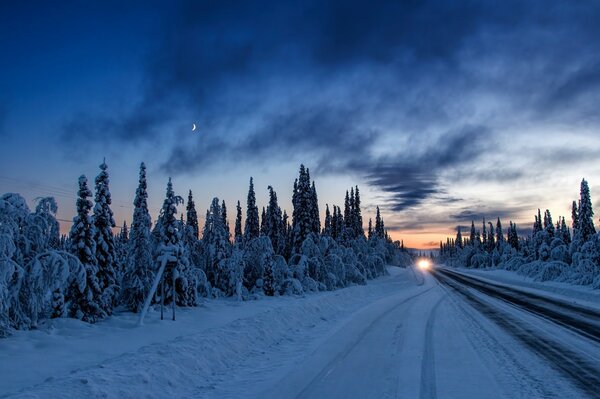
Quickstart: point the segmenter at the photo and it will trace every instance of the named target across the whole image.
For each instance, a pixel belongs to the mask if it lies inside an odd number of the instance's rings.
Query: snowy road
[[[208,301],[203,308],[183,311],[176,332],[172,332],[174,325],[151,319],[145,329],[126,327],[126,317],[88,328],[81,334],[78,327],[68,324],[54,328],[48,338],[40,332],[0,341],[0,397],[52,398],[57,397],[83,397],[296,398],[600,398],[600,312],[545,296],[447,270],[440,270],[425,274],[409,269],[390,268],[391,275],[356,287],[298,298],[275,298],[243,303]],[[82,345],[102,347],[112,337],[118,349],[94,351],[80,359],[67,357],[68,351],[81,352]],[[52,358],[60,353],[72,363],[45,364],[38,360]],[[155,337],[151,340],[147,337],[150,330]]]
[[[600,379],[599,312],[508,287],[488,283],[446,270],[440,270],[425,276],[421,291],[410,296],[399,294],[380,301],[367,308],[320,346],[310,358],[279,381],[271,391],[267,390],[267,397],[281,397],[281,392],[287,392],[286,397],[309,398],[471,398],[490,397],[565,398],[600,397]]]

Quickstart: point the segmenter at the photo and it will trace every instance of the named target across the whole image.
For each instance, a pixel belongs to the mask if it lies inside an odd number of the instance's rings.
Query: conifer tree
[[[354,210],[354,217],[355,223],[356,237],[364,237],[363,222],[361,210],[361,203],[359,190],[358,186],[355,186]]]
[[[231,240],[231,235],[230,226],[228,218],[226,204],[224,200],[222,201],[221,210],[221,214],[223,222],[223,225],[225,228],[227,240],[229,243]]]
[[[151,229],[151,218],[149,214],[147,202],[148,195],[147,193],[146,170],[145,163],[140,164],[139,182],[135,198],[133,203],[134,209],[129,249],[127,257],[127,261],[123,283],[123,300],[125,304],[130,310],[135,312],[140,311],[148,294],[154,278],[150,231]]]
[[[581,183],[580,192],[580,203],[578,213],[578,219],[579,229],[578,233],[583,241],[583,242],[587,242],[596,232],[593,219],[594,213],[592,207],[590,192],[587,181],[584,178]]]
[[[313,219],[319,211],[314,209],[316,197],[316,191],[313,190],[310,183],[310,178],[308,170],[301,164],[299,173],[299,177],[295,186],[295,191],[293,197],[293,204],[294,208],[293,213],[293,246],[296,253],[300,251],[303,243],[310,233],[318,233],[319,231],[314,231],[317,224]]]
[[[576,234],[576,233],[579,229],[579,224],[578,205],[575,199],[572,203],[572,225],[573,233]]]
[[[462,237],[461,228],[462,227],[458,226],[457,229],[456,241],[455,242],[457,247],[462,249],[463,247],[463,241]]]
[[[117,266],[117,262],[114,238],[112,228],[116,226],[110,206],[112,202],[109,187],[109,177],[107,171],[107,166],[104,161],[100,166],[101,171],[95,180],[96,186],[94,213],[93,217],[94,229],[94,240],[96,243],[96,256],[98,264],[98,281],[103,292],[101,301],[101,305],[106,313],[110,315],[117,304],[119,287],[117,283],[117,277],[116,272]]]
[[[476,239],[476,233],[475,229],[474,222],[472,219],[472,223],[470,233],[470,243],[472,246],[475,245]]]
[[[243,240],[242,229],[242,210],[241,206],[240,201],[237,202],[236,213],[236,218],[234,230],[234,242],[238,244],[241,244]]]
[[[323,232],[321,233],[325,236],[331,236],[332,234],[332,220],[328,204],[326,204],[325,218]]]
[[[555,236],[555,229],[550,211],[548,208],[545,212],[544,218],[545,224],[544,228],[548,234],[549,237],[552,238]]]
[[[129,240],[129,233],[128,226],[126,221],[124,221],[121,230],[120,236],[120,240],[123,244],[127,244],[127,243]]]
[[[315,183],[313,180],[312,183],[310,197],[311,198],[310,202],[310,206],[311,228],[311,232],[316,235],[320,234],[321,229],[319,208],[318,203],[318,198]]]
[[[247,244],[251,240],[259,237],[260,233],[260,229],[258,209],[256,205],[256,200],[253,181],[253,178],[250,179],[249,189],[247,199],[247,206],[245,226],[244,233],[244,240]]]
[[[260,221],[260,236],[266,236],[267,234],[267,226],[266,221],[267,219],[266,214],[266,210],[263,206]]]
[[[370,218],[369,217],[368,228],[368,234],[367,236],[368,240],[371,240],[373,235],[372,223],[372,219]]]
[[[500,220],[499,217],[498,217],[496,225],[496,242],[498,247],[500,248],[504,242],[505,241],[505,237],[504,237],[502,225]]]
[[[263,290],[266,296],[273,296],[275,292],[275,285],[273,269],[273,265],[271,260],[268,260],[265,265],[263,273]]]
[[[186,207],[186,224],[191,230],[192,234],[195,239],[198,239],[199,235],[199,224],[198,217],[193,198],[192,190],[189,190],[188,197],[188,201]]]
[[[70,310],[70,317],[80,318],[84,321],[93,323],[107,316],[105,311],[100,304],[101,301],[102,289],[97,278],[98,270],[97,260],[95,255],[96,251],[96,243],[94,239],[94,226],[91,219],[90,214],[93,205],[90,198],[92,194],[87,185],[87,178],[83,175],[79,177],[79,186],[78,197],[76,205],[77,209],[77,216],[74,217],[72,227],[69,235],[70,247],[70,252],[78,258],[85,268],[86,272],[86,285],[83,292],[79,292],[79,287],[71,287],[69,293],[69,298],[71,303]]]
[[[270,239],[275,253],[282,254],[285,248],[285,238],[283,234],[283,223],[282,219],[281,208],[279,207],[276,193],[271,186],[268,186],[269,194],[269,204],[266,211],[265,232]]]

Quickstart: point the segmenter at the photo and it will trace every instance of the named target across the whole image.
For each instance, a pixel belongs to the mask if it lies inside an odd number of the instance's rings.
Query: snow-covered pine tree
[[[544,228],[546,232],[547,232],[550,239],[552,239],[555,235],[555,227],[553,223],[553,220],[551,215],[550,210],[546,209],[544,216],[544,221],[545,225]]]
[[[263,291],[266,296],[274,296],[275,292],[275,283],[272,258],[268,258],[265,262],[264,266],[263,279]]]
[[[240,202],[241,201],[237,201],[236,212],[236,217],[234,229],[234,242],[239,245],[241,245],[243,241],[242,224],[242,208]]]
[[[308,170],[301,164],[298,178],[293,197],[293,204],[294,208],[293,215],[293,249],[295,253],[299,253],[304,241],[313,230],[317,224],[312,220],[316,211],[312,208],[315,197],[310,184],[310,178]]]
[[[140,166],[138,188],[133,202],[134,208],[126,266],[123,282],[123,301],[128,308],[134,312],[140,311],[148,294],[154,278],[154,272],[151,245],[151,218],[148,209],[147,199],[148,199],[146,175],[146,166],[142,162]]]
[[[312,219],[311,228],[311,233],[316,234],[314,235],[319,235],[321,231],[320,216],[317,192],[314,180],[313,179],[311,188],[310,197],[311,198],[310,203],[311,221]]]
[[[221,212],[223,223],[224,228],[225,228],[227,240],[229,242],[231,242],[231,234],[226,205],[225,201],[223,199],[221,207]]]
[[[98,281],[102,290],[102,298],[100,304],[105,312],[110,315],[117,304],[119,292],[119,286],[117,280],[118,261],[116,256],[115,243],[112,228],[116,226],[110,206],[112,202],[109,187],[109,177],[106,163],[104,160],[100,167],[100,172],[95,180],[96,187],[94,212],[93,216],[94,232],[94,240],[96,243],[96,255],[98,266]]]
[[[253,178],[250,178],[249,189],[247,199],[247,206],[245,226],[244,233],[244,240],[247,244],[251,240],[259,237],[260,233],[259,216],[258,212],[258,208],[256,205],[256,198],[254,189]]]
[[[168,304],[172,302],[174,297],[173,286],[173,280],[175,280],[176,303],[181,306],[190,306],[196,304],[196,286],[197,282],[194,278],[194,274],[190,268],[188,255],[183,244],[181,230],[180,232],[181,222],[176,218],[177,210],[177,206],[184,202],[182,197],[175,195],[171,179],[169,178],[166,191],[166,196],[157,223],[160,229],[160,239],[157,253],[159,258],[168,254],[175,257],[177,260],[168,264],[165,270],[161,284],[164,284],[164,303]],[[155,297],[157,302],[159,302],[162,291],[160,284]]]
[[[368,240],[371,240],[373,235],[372,223],[372,219],[370,218],[369,217],[368,228],[368,234],[367,236]]]
[[[198,215],[196,209],[194,200],[192,190],[189,190],[188,197],[188,201],[186,207],[186,226],[190,229],[192,234],[197,240],[199,236],[199,226]]]
[[[354,197],[354,216],[353,216],[355,228],[355,237],[364,237],[363,222],[361,210],[361,203],[359,190],[358,186],[355,186]]]
[[[377,238],[383,239],[385,236],[384,227],[384,223],[382,218],[380,212],[379,206],[376,207],[375,229],[374,235]]]
[[[578,205],[575,199],[572,203],[572,227],[574,236],[579,229],[579,224]]]
[[[225,224],[222,215],[222,211],[218,198],[214,198],[207,213],[202,240],[207,258],[206,274],[207,278],[211,285],[224,291],[228,289],[229,282],[227,279],[230,277],[223,274],[219,266],[219,263],[231,255],[231,246]]]
[[[283,223],[282,219],[281,208],[279,207],[276,193],[271,186],[268,186],[269,194],[269,203],[266,212],[266,218],[265,225],[266,235],[270,238],[274,252],[277,254],[283,254],[285,247],[285,237],[283,233]]]
[[[91,219],[90,214],[93,205],[90,198],[92,194],[87,185],[87,179],[83,174],[79,179],[78,199],[76,204],[77,210],[77,216],[74,217],[72,227],[70,231],[70,252],[77,257],[84,266],[86,271],[86,285],[82,293],[77,286],[69,288],[69,300],[70,304],[69,313],[71,317],[79,318],[87,322],[93,323],[107,316],[107,314],[101,304],[102,289],[98,280],[98,266],[96,256],[96,243],[94,239],[94,226]]]
[[[463,241],[462,237],[461,228],[459,225],[457,228],[457,233],[455,243],[457,247],[462,249],[463,247]]]
[[[587,242],[596,232],[593,218],[594,214],[591,201],[590,190],[587,181],[583,178],[580,188],[580,203],[578,213],[578,220],[579,228],[578,232],[583,242]]]
[[[499,217],[497,218],[496,229],[496,244],[499,249],[500,249],[505,241],[505,239],[501,222]]]
[[[474,224],[474,220],[472,220],[469,239],[470,241],[470,245],[474,246],[476,242],[476,233]]]
[[[260,221],[260,235],[262,236],[266,236],[267,234],[267,219],[265,206],[264,208],[263,206]]]
[[[571,234],[568,227],[567,228],[566,222],[564,217],[562,217],[560,222],[561,224],[561,233],[560,237],[565,244],[568,245],[571,243]]]
[[[325,236],[331,236],[332,234],[332,220],[331,215],[328,204],[326,204],[324,227],[322,233]]]

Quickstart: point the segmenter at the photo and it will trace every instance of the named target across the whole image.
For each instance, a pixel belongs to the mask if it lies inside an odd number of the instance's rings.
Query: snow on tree
[[[70,303],[69,313],[71,317],[79,318],[85,321],[93,323],[107,316],[107,313],[101,303],[102,299],[102,288],[98,280],[98,267],[96,253],[95,229],[90,216],[90,212],[92,208],[92,203],[89,198],[92,194],[87,185],[87,179],[83,174],[79,179],[79,186],[78,197],[76,205],[77,209],[77,216],[74,217],[72,227],[69,235],[70,243],[70,252],[79,259],[85,268],[86,276],[86,283],[83,292],[77,287],[71,287],[68,294],[68,299]]]
[[[253,178],[250,178],[249,190],[247,197],[247,205],[246,218],[244,232],[244,241],[247,242],[255,238],[258,238],[260,234],[260,230],[258,208],[256,205],[256,198],[254,189]]]
[[[583,178],[580,188],[580,203],[578,211],[578,233],[581,239],[585,244],[596,232],[593,219],[594,214],[591,201],[590,190],[587,181]]]
[[[225,225],[220,204],[218,198],[213,198],[210,208],[207,213],[202,240],[205,250],[205,255],[207,258],[206,275],[208,280],[212,286],[223,290],[227,284],[222,278],[223,276],[219,266],[222,260],[226,259],[231,254],[231,245],[229,239],[228,232]]]
[[[190,266],[188,254],[182,240],[181,224],[177,217],[177,206],[183,203],[183,198],[175,195],[170,177],[167,185],[166,196],[159,217],[158,225],[160,226],[160,240],[158,250],[159,257],[168,255],[176,257],[176,262],[169,262],[164,272],[164,277],[160,283],[164,285],[164,303],[171,303],[175,297],[176,304],[180,306],[196,306],[199,287],[203,285],[204,274],[198,269]],[[163,287],[159,286],[155,298],[156,302],[162,301],[160,297],[163,291]],[[175,291],[172,290],[175,284]]]
[[[105,313],[110,315],[117,304],[119,289],[117,278],[118,261],[116,254],[115,243],[112,228],[116,226],[110,206],[112,202],[109,187],[109,176],[107,172],[107,166],[105,160],[100,166],[100,172],[95,181],[95,203],[93,216],[94,232],[94,240],[96,244],[96,256],[98,267],[98,279],[102,292],[100,303]]]
[[[236,217],[234,231],[234,242],[239,245],[242,244],[243,240],[242,225],[242,208],[240,202],[241,201],[237,201],[236,212]]]
[[[463,241],[462,237],[461,228],[459,225],[457,228],[457,232],[455,244],[458,248],[463,248]]]
[[[325,218],[323,232],[322,230],[322,235],[327,236],[331,236],[332,234],[332,220],[331,215],[328,204],[326,204]]]
[[[191,190],[189,190],[188,197],[188,201],[186,207],[186,224],[191,230],[192,235],[198,240],[199,234],[199,228],[198,217],[197,212],[195,207],[195,203],[193,199],[193,195]]]
[[[126,260],[126,266],[123,281],[123,301],[129,310],[136,312],[140,311],[148,294],[154,278],[153,264],[150,233],[152,223],[148,208],[147,200],[148,198],[146,176],[146,168],[144,162],[140,166],[138,187],[136,191],[136,195],[133,202],[134,208],[133,218],[130,237],[130,243]]]
[[[283,230],[284,230],[282,218],[281,209],[278,204],[277,195],[272,186],[268,186],[269,194],[269,203],[266,211],[265,220],[265,234],[271,241],[274,250],[276,254],[283,254],[285,249],[285,238]]]

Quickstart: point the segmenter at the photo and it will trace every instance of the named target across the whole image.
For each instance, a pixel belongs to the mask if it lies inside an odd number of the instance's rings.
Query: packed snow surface
[[[389,267],[390,275],[371,281],[366,285],[298,297],[276,297],[246,302],[230,300],[207,300],[199,308],[179,309],[177,321],[159,320],[158,311],[149,312],[144,326],[137,326],[135,314],[122,313],[94,325],[71,319],[57,319],[45,322],[37,330],[16,332],[14,336],[0,340],[0,397],[21,398],[178,397],[201,398],[411,398],[581,398],[590,393],[582,391],[547,359],[537,355],[480,309],[475,307],[450,288],[441,284],[428,272]],[[494,299],[481,297],[482,303],[507,314],[534,334],[545,334],[560,338],[561,342],[600,358],[598,346],[580,339],[570,332]]]

